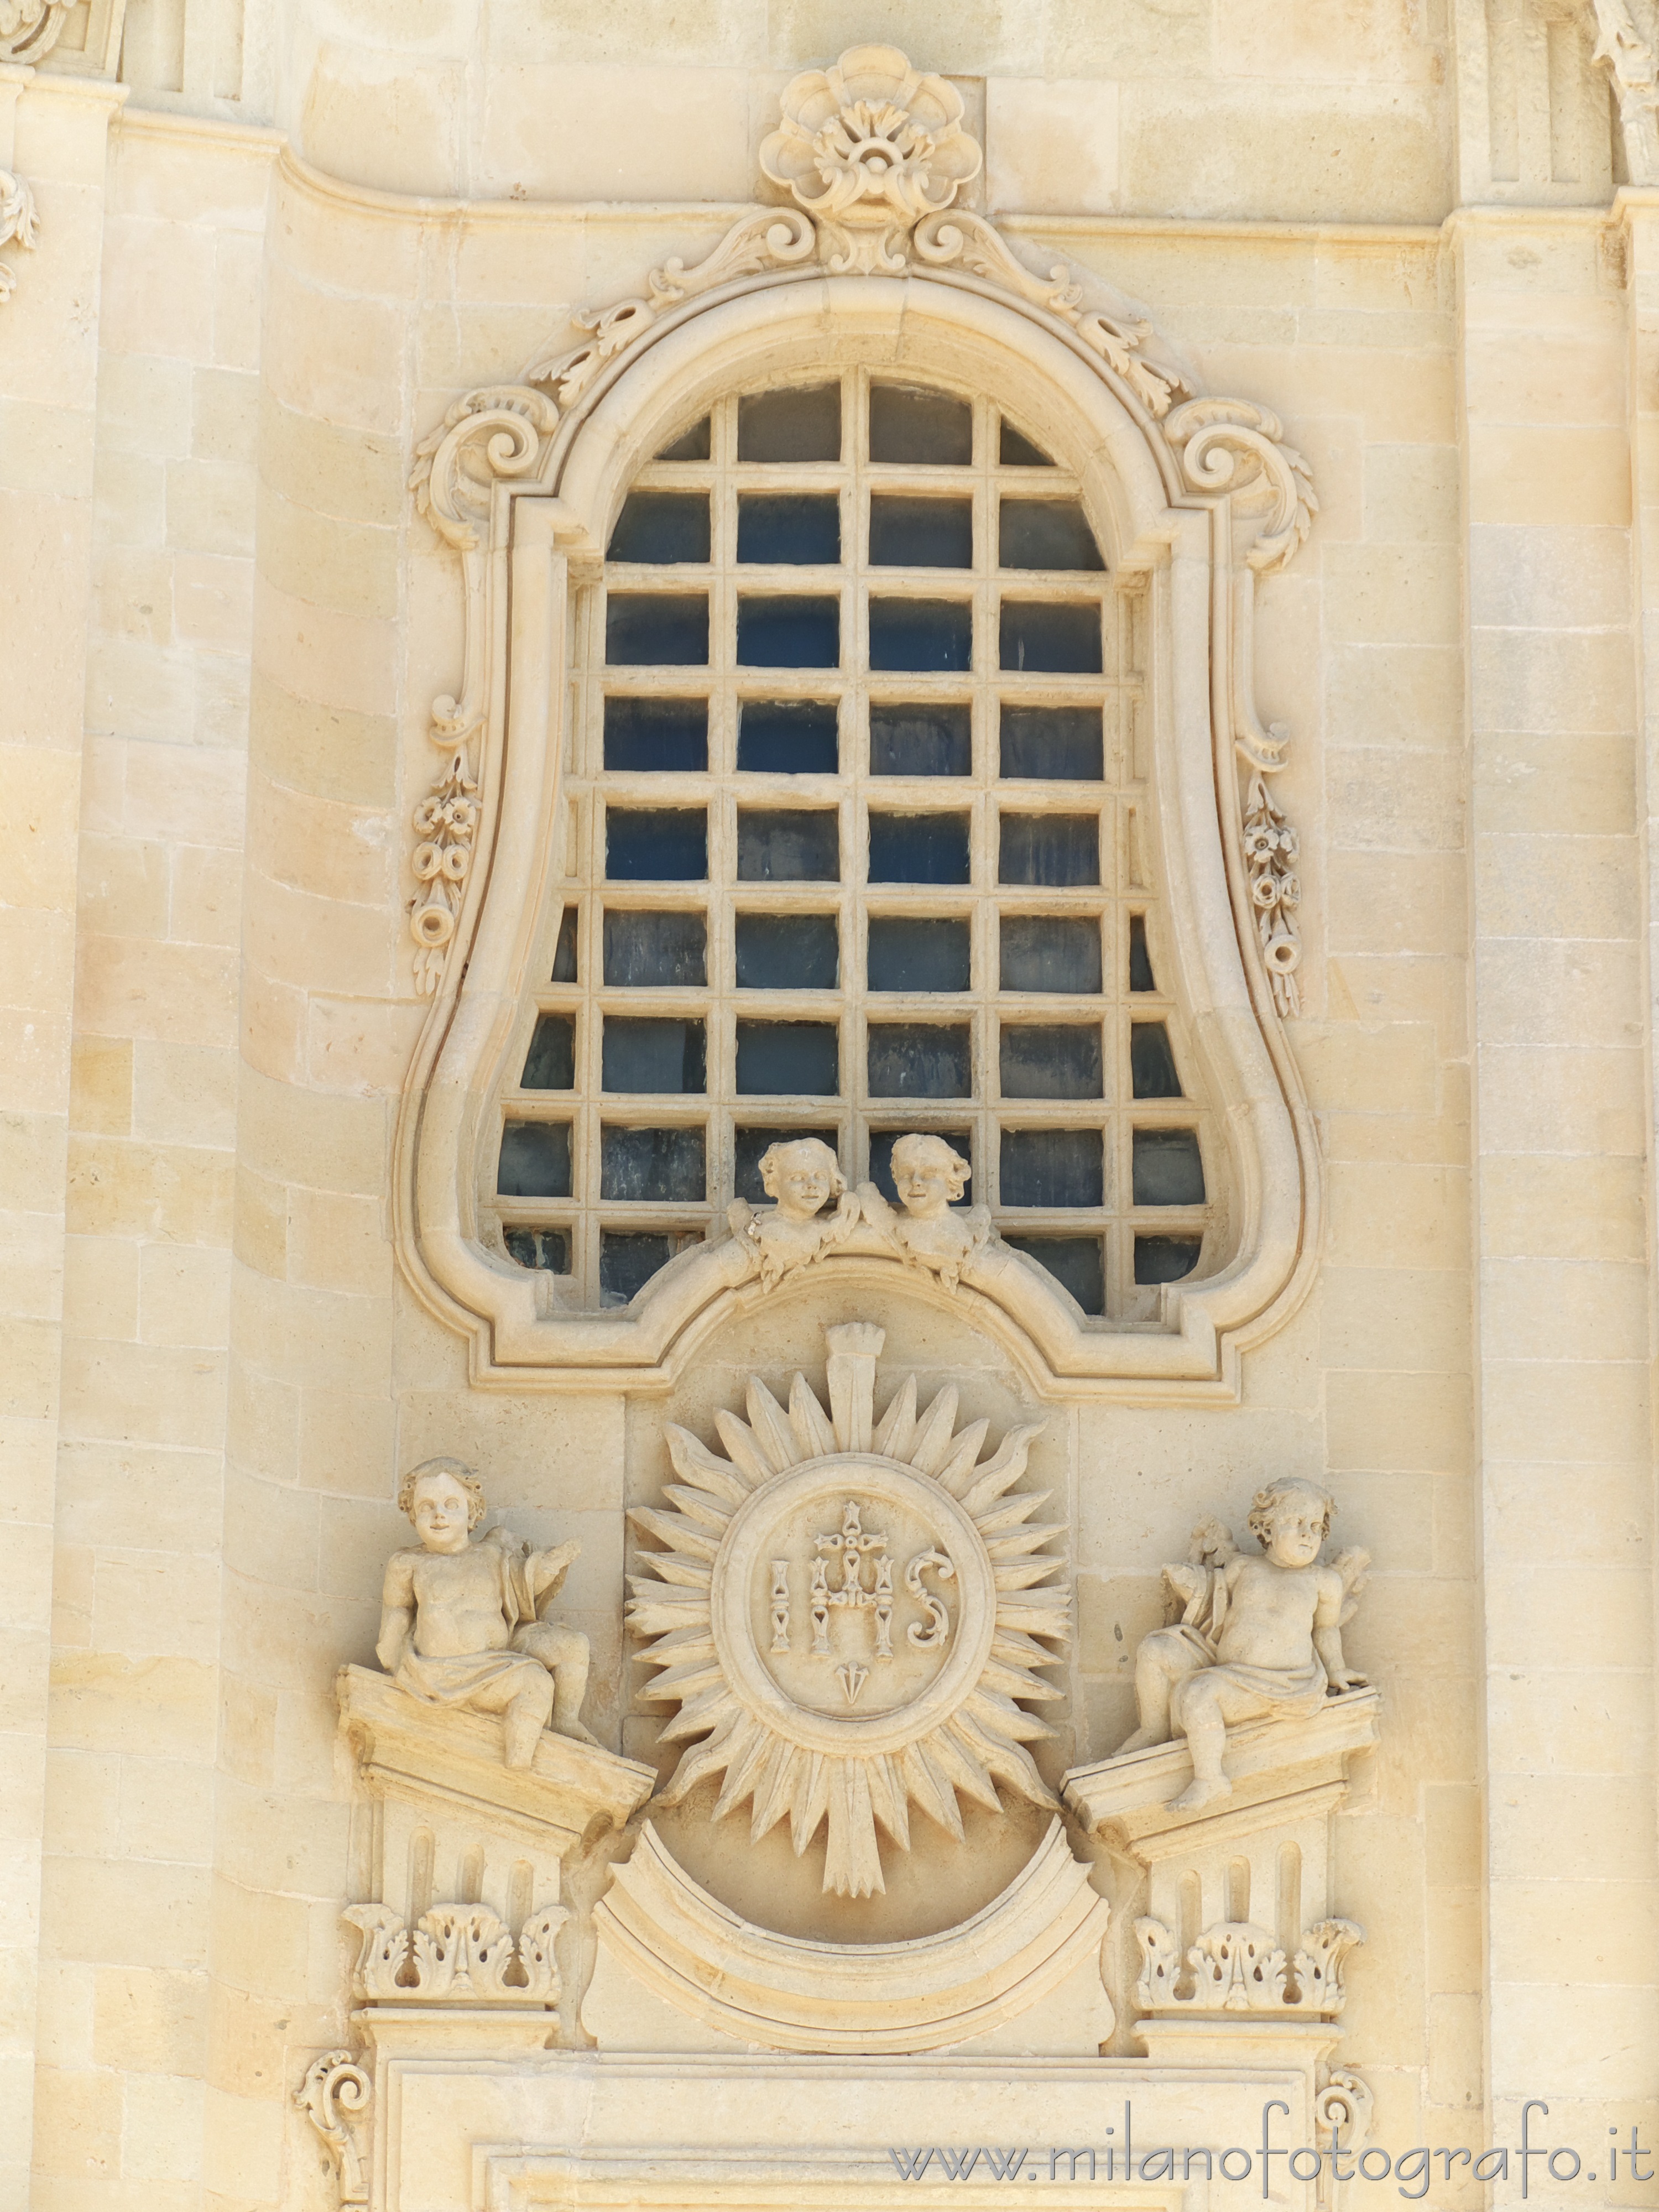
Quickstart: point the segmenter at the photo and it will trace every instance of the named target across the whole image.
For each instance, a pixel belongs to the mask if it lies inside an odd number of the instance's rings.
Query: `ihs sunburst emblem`
[[[1012,1430],[990,1460],[978,1462],[988,1422],[957,1428],[957,1391],[947,1386],[920,1413],[912,1376],[875,1423],[872,1396],[882,1329],[851,1323],[827,1329],[829,1411],[798,1372],[785,1409],[760,1382],[749,1384],[745,1421],[724,1410],[715,1417],[725,1458],[678,1425],[668,1429],[674,1511],[638,1510],[630,1517],[665,1547],[631,1583],[630,1627],[652,1641],[643,1656],[663,1670],[645,1695],[679,1704],[664,1738],[690,1741],[661,1797],[672,1805],[707,1778],[723,1776],[714,1820],[750,1801],[754,1840],[787,1818],[795,1852],[802,1855],[828,1820],[823,1887],[855,1897],[884,1888],[876,1826],[907,1850],[912,1805],[959,1839],[964,1832],[957,1796],[1000,1812],[999,1784],[1036,1807],[1055,1805],[1024,1746],[1052,1732],[1022,1706],[1062,1694],[1033,1670],[1053,1666],[1069,1632],[1069,1590],[1052,1583],[1064,1564],[1042,1549],[1063,1527],[1031,1522],[1045,1493],[1012,1495],[1041,1424]]]

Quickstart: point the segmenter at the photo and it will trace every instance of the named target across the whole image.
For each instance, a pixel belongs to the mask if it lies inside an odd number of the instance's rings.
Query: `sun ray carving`
[[[657,1545],[630,1583],[629,1624],[658,1673],[645,1696],[678,1707],[662,1735],[685,1747],[659,1799],[673,1805],[703,1781],[720,1780],[714,1820],[750,1805],[753,1841],[786,1820],[798,1856],[827,1826],[823,1888],[854,1897],[884,1889],[878,1830],[898,1850],[910,1848],[912,1808],[960,1840],[963,1801],[1000,1813],[1002,1791],[1044,1808],[1055,1804],[1025,1746],[1053,1733],[1025,1707],[1062,1694],[1036,1670],[1055,1665],[1070,1631],[1070,1589],[1054,1581],[1065,1562],[1044,1548],[1065,1527],[1033,1520],[1047,1495],[1017,1491],[1040,1424],[1013,1428],[984,1462],[985,1420],[957,1429],[958,1393],[948,1385],[923,1407],[912,1375],[876,1421],[872,1404],[882,1329],[854,1322],[829,1328],[828,1411],[799,1372],[784,1406],[757,1379],[747,1387],[744,1419],[725,1410],[714,1417],[724,1457],[678,1425],[666,1432],[676,1481],[664,1487],[670,1509],[637,1509],[629,1517]]]

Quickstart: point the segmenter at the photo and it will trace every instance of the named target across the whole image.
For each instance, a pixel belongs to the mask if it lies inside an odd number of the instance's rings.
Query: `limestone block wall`
[[[201,2184],[218,1762],[241,1717],[220,1698],[221,1568],[251,593],[260,252],[270,147],[253,138],[136,122],[112,137],[103,228],[95,459],[96,532],[90,540],[70,1129],[40,2020],[40,2188],[114,2184],[137,2201],[180,2201]]]

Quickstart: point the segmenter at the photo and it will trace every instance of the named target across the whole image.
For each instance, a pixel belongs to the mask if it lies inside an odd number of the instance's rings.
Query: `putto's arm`
[[[382,1607],[375,1655],[387,1674],[395,1674],[408,1645],[416,1615],[412,1554],[400,1550],[389,1559],[383,1583]]]
[[[1347,1586],[1341,1573],[1329,1567],[1316,1570],[1319,1576],[1319,1591],[1311,1637],[1331,1688],[1336,1692],[1364,1686],[1365,1678],[1352,1671],[1346,1664],[1342,1644],[1340,1630],[1348,1596]]]
[[[579,1541],[572,1540],[551,1549],[532,1553],[525,1564],[532,1591],[539,1612],[544,1603],[556,1595],[581,1548]]]

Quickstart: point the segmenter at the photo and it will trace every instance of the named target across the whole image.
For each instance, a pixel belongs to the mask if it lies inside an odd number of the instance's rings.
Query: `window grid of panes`
[[[714,1232],[733,1194],[760,1201],[759,1154],[781,1134],[821,1134],[848,1174],[892,1191],[887,1153],[905,1129],[939,1131],[973,1163],[968,1200],[988,1202],[1002,1234],[1049,1267],[1088,1311],[1144,1321],[1155,1310],[1157,1285],[1194,1272],[1212,1218],[1211,1143],[1178,1012],[1158,986],[1168,969],[1146,867],[1143,593],[1114,586],[1084,520],[1076,485],[990,403],[855,374],[724,401],[641,473],[614,530],[605,580],[579,608],[563,900],[556,902],[520,1079],[507,1095],[494,1204],[512,1258],[567,1278],[565,1301],[586,1310],[624,1303],[676,1250]]]

